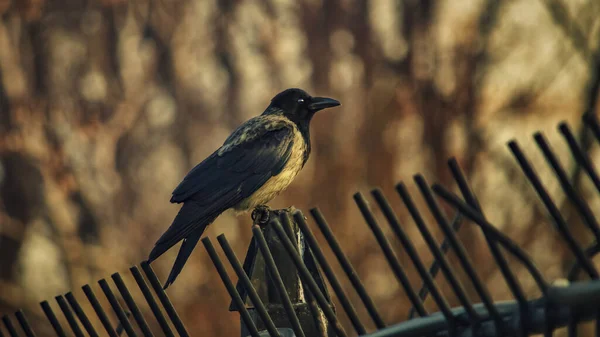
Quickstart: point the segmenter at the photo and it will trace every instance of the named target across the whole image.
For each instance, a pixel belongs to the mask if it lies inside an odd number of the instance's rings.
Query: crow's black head
[[[322,97],[312,97],[306,92],[300,89],[292,88],[293,89],[288,89],[276,95],[272,100],[266,113],[271,114],[281,114],[298,124],[303,124],[310,121],[315,113],[320,110],[332,107],[339,106],[340,102],[334,99]]]

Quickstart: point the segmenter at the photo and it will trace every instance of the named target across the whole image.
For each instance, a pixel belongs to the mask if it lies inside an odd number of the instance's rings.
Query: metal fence
[[[68,323],[68,328],[62,326],[49,301],[44,301],[40,303],[42,310],[57,336],[64,337],[71,335],[78,337],[90,336],[94,337],[105,335],[116,337],[121,334],[120,329],[124,330],[128,336],[137,336],[136,329],[144,336],[190,336],[175,309],[164,291],[160,282],[149,264],[142,262],[141,268],[146,277],[145,279],[137,266],[130,267],[130,272],[147,303],[155,319],[151,323],[159,327],[160,332],[151,330],[148,317],[144,317],[120,274],[114,273],[111,278],[118,291],[119,296],[114,293],[107,280],[102,279],[97,282],[112,310],[119,320],[119,326],[115,327],[108,317],[98,298],[90,285],[84,285],[82,289],[94,313],[85,312],[73,292],[55,297],[56,303],[62,312]],[[14,315],[25,336],[30,337],[37,336],[22,310],[18,310]],[[17,330],[10,316],[5,314],[2,318],[5,328],[9,336],[13,337],[22,336]],[[96,315],[106,333],[99,332],[95,329],[90,320],[91,315]],[[127,309],[122,308],[118,296],[126,303]],[[135,329],[131,317],[137,326]],[[0,328],[0,337],[4,336]],[[149,287],[146,279],[150,283]]]
[[[575,257],[575,263],[562,284],[550,284],[536,267],[534,262],[518,245],[489,222],[456,160],[449,160],[449,167],[460,191],[460,196],[438,184],[430,185],[421,174],[413,177],[445,238],[441,245],[436,241],[403,183],[396,184],[396,190],[435,259],[430,267],[425,265],[383,193],[376,188],[371,194],[399,242],[422,280],[421,289],[414,288],[409,281],[405,270],[363,195],[358,193],[353,196],[357,206],[376,239],[394,275],[406,293],[412,305],[408,320],[391,325],[386,324],[322,214],[317,208],[309,212],[360,299],[360,303],[352,303],[322,251],[303,214],[297,210],[270,211],[267,223],[255,222],[252,228],[253,237],[243,263],[236,257],[224,234],[216,238],[237,276],[237,286],[231,279],[211,240],[206,237],[202,241],[232,299],[231,310],[239,311],[242,323],[241,336],[341,336],[356,335],[377,337],[392,336],[526,336],[539,333],[550,337],[559,327],[568,327],[568,336],[575,336],[580,322],[595,321],[595,335],[600,335],[600,283],[597,270],[591,259],[600,251],[600,227],[589,206],[577,191],[559,160],[541,133],[535,133],[534,138],[548,163],[558,178],[561,186],[595,239],[595,243],[589,247],[582,247],[573,236],[565,219],[516,141],[507,145],[547,210],[556,229]],[[117,272],[111,276],[133,320],[126,313],[105,279],[98,283],[127,335],[136,337],[136,331],[145,336],[162,335],[189,335],[149,265],[142,263],[141,267],[153,290],[153,294],[137,267],[129,269],[154,316],[154,333]],[[487,287],[477,275],[476,270],[457,234],[466,219],[481,230],[495,262],[513,296],[512,301],[494,302]],[[63,296],[56,296],[56,300],[75,336],[85,336],[80,324],[89,336],[99,336],[72,292]],[[600,176],[568,126],[563,122],[558,128],[576,160],[600,194]],[[534,299],[527,298],[519,279],[508,265],[506,254],[513,255],[526,269],[543,295]],[[85,285],[83,291],[108,335],[118,335],[89,285]],[[440,271],[462,306],[452,309],[434,279]],[[346,331],[340,323],[325,278],[337,298],[354,331]],[[49,303],[44,300],[42,309],[58,336],[66,336],[65,328],[60,325]],[[585,115],[584,125],[600,143],[600,124],[594,115]],[[14,315],[25,336],[36,336],[22,311]],[[363,306],[377,330],[367,331],[363,318],[359,317],[355,305]],[[10,336],[19,336],[10,315],[2,318],[6,330]],[[454,218],[450,222],[437,200],[442,200],[456,210]],[[423,304],[429,293],[439,312],[429,313]],[[469,298],[466,289],[474,289],[481,301],[475,305]],[[469,284],[463,284],[455,272],[458,267],[468,276]],[[459,264],[452,265],[445,255],[450,248],[456,256]],[[588,276],[590,281],[574,282],[581,271]],[[163,315],[155,294],[167,315]]]

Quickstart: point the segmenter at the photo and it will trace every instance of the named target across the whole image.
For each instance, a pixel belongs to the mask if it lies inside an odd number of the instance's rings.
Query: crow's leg
[[[265,205],[257,205],[251,214],[252,219],[255,224],[264,225],[269,221],[271,209],[269,206]]]
[[[286,213],[290,215],[291,217],[291,215],[295,209],[294,206],[289,206],[289,207],[282,209],[273,210],[272,212],[276,215],[279,216],[281,216]]]

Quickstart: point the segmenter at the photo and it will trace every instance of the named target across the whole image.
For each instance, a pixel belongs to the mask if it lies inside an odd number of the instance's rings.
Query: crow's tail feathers
[[[168,229],[157,242],[149,255],[148,263],[152,262],[183,239],[183,242],[176,259],[173,267],[164,286],[165,289],[172,284],[181,271],[203,233],[209,224],[213,222],[220,212],[208,211],[201,206],[193,202],[184,203],[184,204]]]
[[[163,288],[165,290],[172,284],[180,273],[182,269],[202,235],[208,224],[206,224],[199,228],[189,236],[183,240],[183,242],[170,273],[165,284]]]
[[[213,221],[215,217],[206,216],[206,210],[194,202],[187,202],[189,203],[184,203],[168,229],[158,240],[149,255],[148,263],[151,263],[180,241],[188,237],[201,228],[204,230],[209,223]]]

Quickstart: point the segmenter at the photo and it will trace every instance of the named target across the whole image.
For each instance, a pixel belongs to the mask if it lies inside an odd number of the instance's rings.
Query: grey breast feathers
[[[303,137],[295,124],[291,123],[289,125],[292,131],[292,146],[287,161],[282,169],[267,180],[264,184],[248,197],[243,200],[234,207],[236,211],[241,212],[250,210],[259,205],[263,205],[270,201],[288,187],[300,171],[305,163],[304,158],[304,154],[307,147]],[[275,117],[278,119],[284,117]]]

